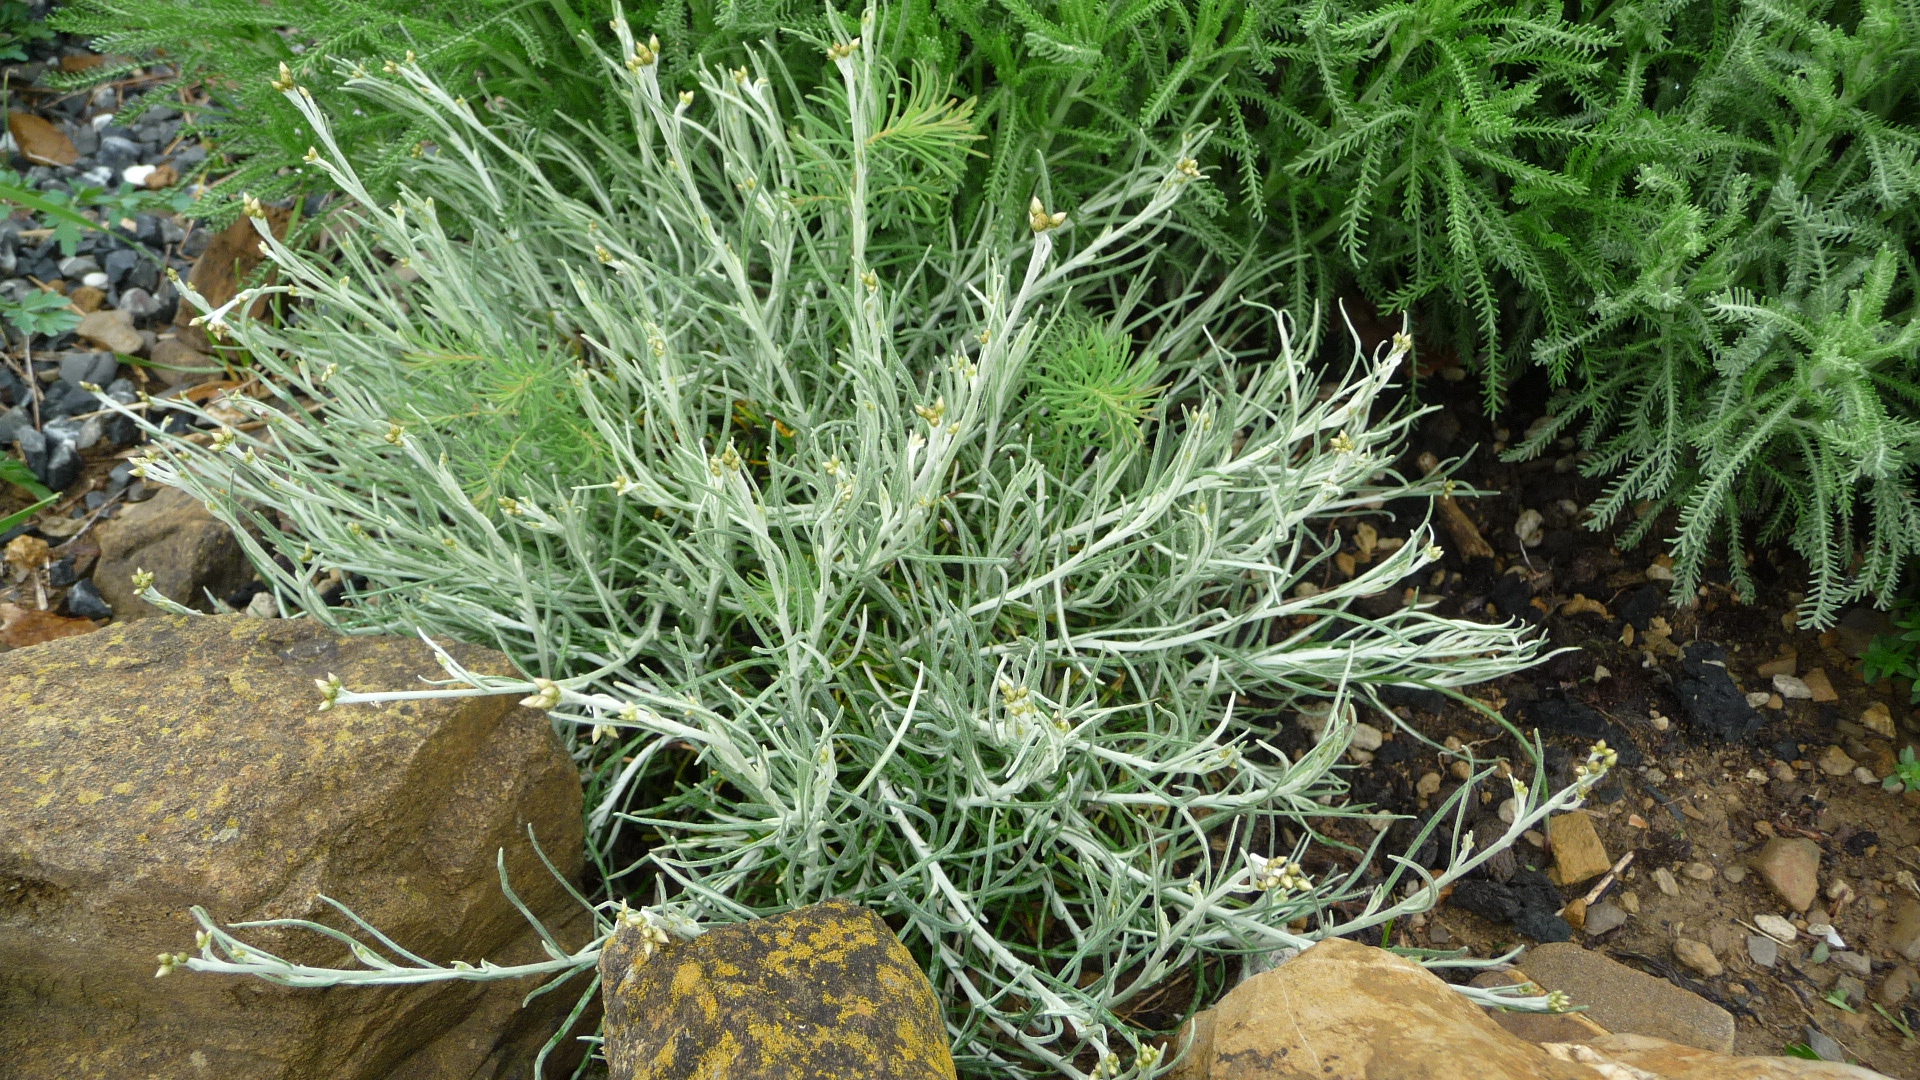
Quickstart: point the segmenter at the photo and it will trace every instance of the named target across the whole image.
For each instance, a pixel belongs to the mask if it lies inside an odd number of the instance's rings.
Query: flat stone
[[[1711,881],[1715,877],[1716,871],[1710,865],[1696,861],[1687,864],[1684,868],[1685,875],[1692,880],[1703,882]]]
[[[1679,887],[1676,879],[1669,869],[1661,867],[1654,870],[1653,875],[1656,886],[1663,895],[1670,897],[1677,896],[1679,892]]]
[[[1732,1014],[1699,996],[1569,942],[1537,946],[1523,955],[1518,966],[1536,983],[1546,989],[1566,991],[1578,1004],[1588,1005],[1587,1017],[1612,1032],[1647,1035],[1722,1053],[1732,1049],[1735,1028]]]
[[[1589,936],[1603,934],[1624,924],[1631,916],[1624,909],[1610,902],[1603,901],[1588,908],[1585,915],[1585,931]]]
[[[1896,731],[1891,711],[1885,703],[1875,701],[1862,712],[1861,722],[1868,732],[1880,737],[1892,739],[1895,735]]]
[[[1759,914],[1754,917],[1754,923],[1763,933],[1784,944],[1796,941],[1799,932],[1789,920],[1773,914]]]
[[[1714,978],[1723,974],[1724,968],[1711,949],[1705,943],[1685,938],[1679,938],[1674,942],[1673,950],[1677,959],[1704,977]]]
[[[323,991],[282,989],[254,979],[182,971],[156,980],[156,954],[194,951],[193,904],[220,922],[302,917],[340,924],[315,894],[336,898],[403,945],[435,960],[518,964],[547,960],[539,937],[500,889],[496,851],[519,897],[568,950],[587,944],[594,927],[527,843],[529,826],[562,876],[577,877],[583,862],[580,775],[545,715],[498,696],[317,708],[314,681],[336,672],[353,689],[406,687],[440,666],[425,643],[407,636],[339,636],[313,621],[163,616],[0,655],[0,776],[32,780],[0,784],[5,900],[0,908],[0,1038],[7,1077],[83,1080],[226,1077],[254,1080],[446,1080],[515,1075],[554,1032],[576,996],[563,990],[520,1007],[530,987],[513,981]],[[245,941],[302,964],[355,967],[345,946],[307,931],[265,927],[237,932]],[[503,655],[443,641],[456,661],[488,676],[514,673]]]
[[[1838,700],[1838,696],[1826,672],[1821,668],[1814,668],[1805,673],[1803,679],[1811,694],[1811,699],[1817,703],[1833,702]]]
[[[1830,961],[1842,968],[1864,978],[1871,975],[1871,959],[1864,954],[1850,949],[1830,952]]]
[[[1747,875],[1748,871],[1744,865],[1734,864],[1721,869],[1721,874],[1727,881],[1737,884],[1743,881]]]
[[[601,956],[608,1074],[620,1078],[726,1077],[732,1080],[952,1080],[956,1075],[938,1002],[925,975],[878,914],[845,901],[833,900],[773,917],[714,927],[690,940],[653,946],[636,926],[622,924]]]
[[[1910,898],[1902,901],[1888,931],[1880,943],[1888,950],[1914,963],[1920,963],[1920,902]]]
[[[1791,653],[1765,662],[1756,666],[1755,671],[1760,678],[1770,679],[1778,675],[1795,675],[1797,671],[1797,654]]]
[[[1783,698],[1789,700],[1811,700],[1815,695],[1806,681],[1796,676],[1785,674],[1775,674],[1771,681],[1775,691]]]
[[[1766,935],[1748,935],[1746,939],[1748,955],[1755,964],[1765,968],[1773,968],[1778,959],[1780,943]]]
[[[1818,894],[1818,873],[1821,855],[1819,846],[1808,839],[1776,837],[1768,841],[1752,861],[1752,866],[1793,911],[1804,911],[1813,904]]]
[[[1549,820],[1547,830],[1560,885],[1576,885],[1608,871],[1612,863],[1590,819],[1586,814],[1575,811],[1554,816]]]

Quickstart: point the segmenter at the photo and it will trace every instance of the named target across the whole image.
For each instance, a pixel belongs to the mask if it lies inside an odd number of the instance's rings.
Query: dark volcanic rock
[[[1743,742],[1763,725],[1764,720],[1748,703],[1727,670],[1725,650],[1717,643],[1700,641],[1685,646],[1680,675],[1675,686],[1686,719],[1693,732],[1721,742]]]
[[[1613,611],[1619,618],[1632,625],[1639,631],[1645,631],[1659,611],[1662,600],[1660,589],[1650,583],[1625,594],[1613,606]]]
[[[1515,702],[1506,709],[1510,719],[1523,729],[1530,727],[1538,728],[1543,735],[1574,737],[1589,743],[1603,740],[1620,754],[1620,764],[1629,767],[1639,765],[1643,757],[1624,726],[1604,716],[1592,707],[1557,688],[1543,688],[1535,701]]]
[[[1563,904],[1558,892],[1543,873],[1523,868],[1505,883],[1488,880],[1463,880],[1456,885],[1450,899],[1452,904],[1494,922],[1509,923],[1517,930],[1538,942],[1569,941],[1572,935],[1571,926],[1555,913]]]

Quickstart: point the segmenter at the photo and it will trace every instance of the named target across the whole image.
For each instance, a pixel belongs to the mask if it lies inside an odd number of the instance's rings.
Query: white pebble
[[[105,289],[111,281],[105,272],[96,271],[85,274],[82,279],[82,285],[99,289]]]
[[[1524,546],[1529,548],[1539,546],[1543,541],[1544,516],[1536,509],[1526,509],[1518,516],[1513,527],[1514,532]]]
[[[122,172],[122,178],[126,183],[137,187],[144,186],[149,178],[157,171],[157,166],[148,164],[136,164],[125,168]]]
[[[1868,768],[1864,766],[1858,766],[1853,771],[1852,776],[1863,785],[1874,785],[1880,783],[1880,779]]]
[[[1353,749],[1370,752],[1378,750],[1384,742],[1384,736],[1382,730],[1363,722],[1356,722],[1353,726],[1353,732],[1351,745]]]
[[[1811,700],[1814,694],[1808,684],[1800,677],[1784,674],[1775,674],[1772,679],[1775,690],[1782,698],[1792,700]]]
[[[1754,917],[1754,925],[1765,934],[1782,943],[1792,943],[1797,937],[1797,931],[1790,921],[1780,916],[1769,914],[1761,914]]]

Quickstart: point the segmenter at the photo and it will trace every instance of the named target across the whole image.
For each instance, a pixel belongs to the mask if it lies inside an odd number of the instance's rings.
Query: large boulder
[[[951,1080],[956,1076],[940,1011],[926,977],[878,914],[844,901],[830,901],[775,917],[718,927],[692,940],[653,947],[638,927],[623,925],[603,952],[600,965],[606,1013],[604,1033],[610,1080],[689,1080],[724,1077],[734,1080]]]
[[[502,848],[514,890],[572,949],[586,943],[592,927],[527,843],[529,825],[563,874],[576,875],[582,863],[581,791],[576,769],[543,715],[502,696],[343,706],[321,713],[314,681],[336,672],[350,689],[403,688],[440,669],[424,642],[400,637],[342,637],[305,620],[162,616],[0,654],[0,1059],[8,1076],[30,1080],[229,1076],[275,1080],[497,1080],[528,1075],[533,1055],[575,996],[563,988],[519,1009],[530,985],[508,982],[314,990],[281,988],[256,979],[181,971],[156,979],[156,954],[192,951],[196,928],[187,909],[198,903],[219,923],[295,917],[342,925],[315,897],[332,896],[426,959],[519,963],[545,959],[532,928],[501,893],[494,859]],[[345,946],[309,931],[241,930],[242,938],[294,962],[353,967]],[[450,653],[477,672],[511,674],[504,656],[450,644]]]

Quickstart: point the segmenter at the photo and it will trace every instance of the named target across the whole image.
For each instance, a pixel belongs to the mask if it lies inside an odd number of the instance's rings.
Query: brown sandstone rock
[[[1181,1080],[1471,1080],[1599,1080],[1588,1066],[1556,1061],[1538,1047],[1505,1031],[1476,1005],[1413,962],[1384,951],[1341,939],[1326,939],[1282,966],[1247,979],[1197,1021],[1193,1048],[1177,1077]]]
[[[521,963],[545,958],[531,929],[500,891],[494,861],[501,848],[514,889],[571,949],[592,932],[567,920],[580,913],[526,843],[529,824],[561,871],[576,874],[582,859],[581,793],[575,768],[543,716],[500,696],[317,709],[313,680],[336,672],[349,688],[399,688],[440,670],[424,643],[403,637],[339,637],[314,622],[223,617],[158,617],[0,655],[0,1074],[32,1080],[222,1077],[276,1080],[491,1080],[520,1075],[574,997],[565,987],[520,1010],[530,986],[510,982],[316,990],[280,988],[256,979],[180,971],[156,980],[156,953],[191,951],[196,929],[187,908],[199,903],[220,923],[295,916],[339,924],[315,899],[325,892],[427,959]],[[327,938],[298,931],[250,930],[240,936],[294,962],[351,967],[348,950]],[[456,645],[451,654],[478,672],[509,673],[504,657]]]
[[[1548,833],[1559,883],[1563,885],[1577,885],[1608,871],[1612,863],[1589,817],[1583,813],[1574,811],[1553,816],[1548,823]]]
[[[690,941],[666,944],[648,958],[639,930],[623,925],[601,956],[606,1014],[605,1035],[610,1080],[926,1080],[955,1077],[941,1013],[925,976],[879,915],[844,901],[830,901],[775,917],[717,927]]]
[[[1190,1025],[1191,1051],[1173,1073],[1172,1080],[1884,1080],[1879,1074],[1856,1066],[1779,1057],[1736,1057],[1643,1035],[1609,1033],[1573,1016],[1552,1017],[1528,1028],[1537,1034],[1571,1036],[1576,1041],[1532,1043],[1503,1027],[1439,979],[1406,959],[1350,942],[1330,938],[1282,966],[1248,979]],[[1489,974],[1475,983],[1494,986],[1501,977]],[[1579,951],[1576,946],[1542,946]]]
[[[212,517],[194,497],[180,489],[162,488],[150,499],[124,507],[116,517],[97,526],[94,533],[101,551],[92,580],[120,622],[155,615],[158,610],[139,597],[131,581],[135,571],[143,569],[154,574],[154,587],[165,597],[196,610],[211,610],[204,589],[222,598],[253,579],[254,573],[240,545],[228,527]]]

